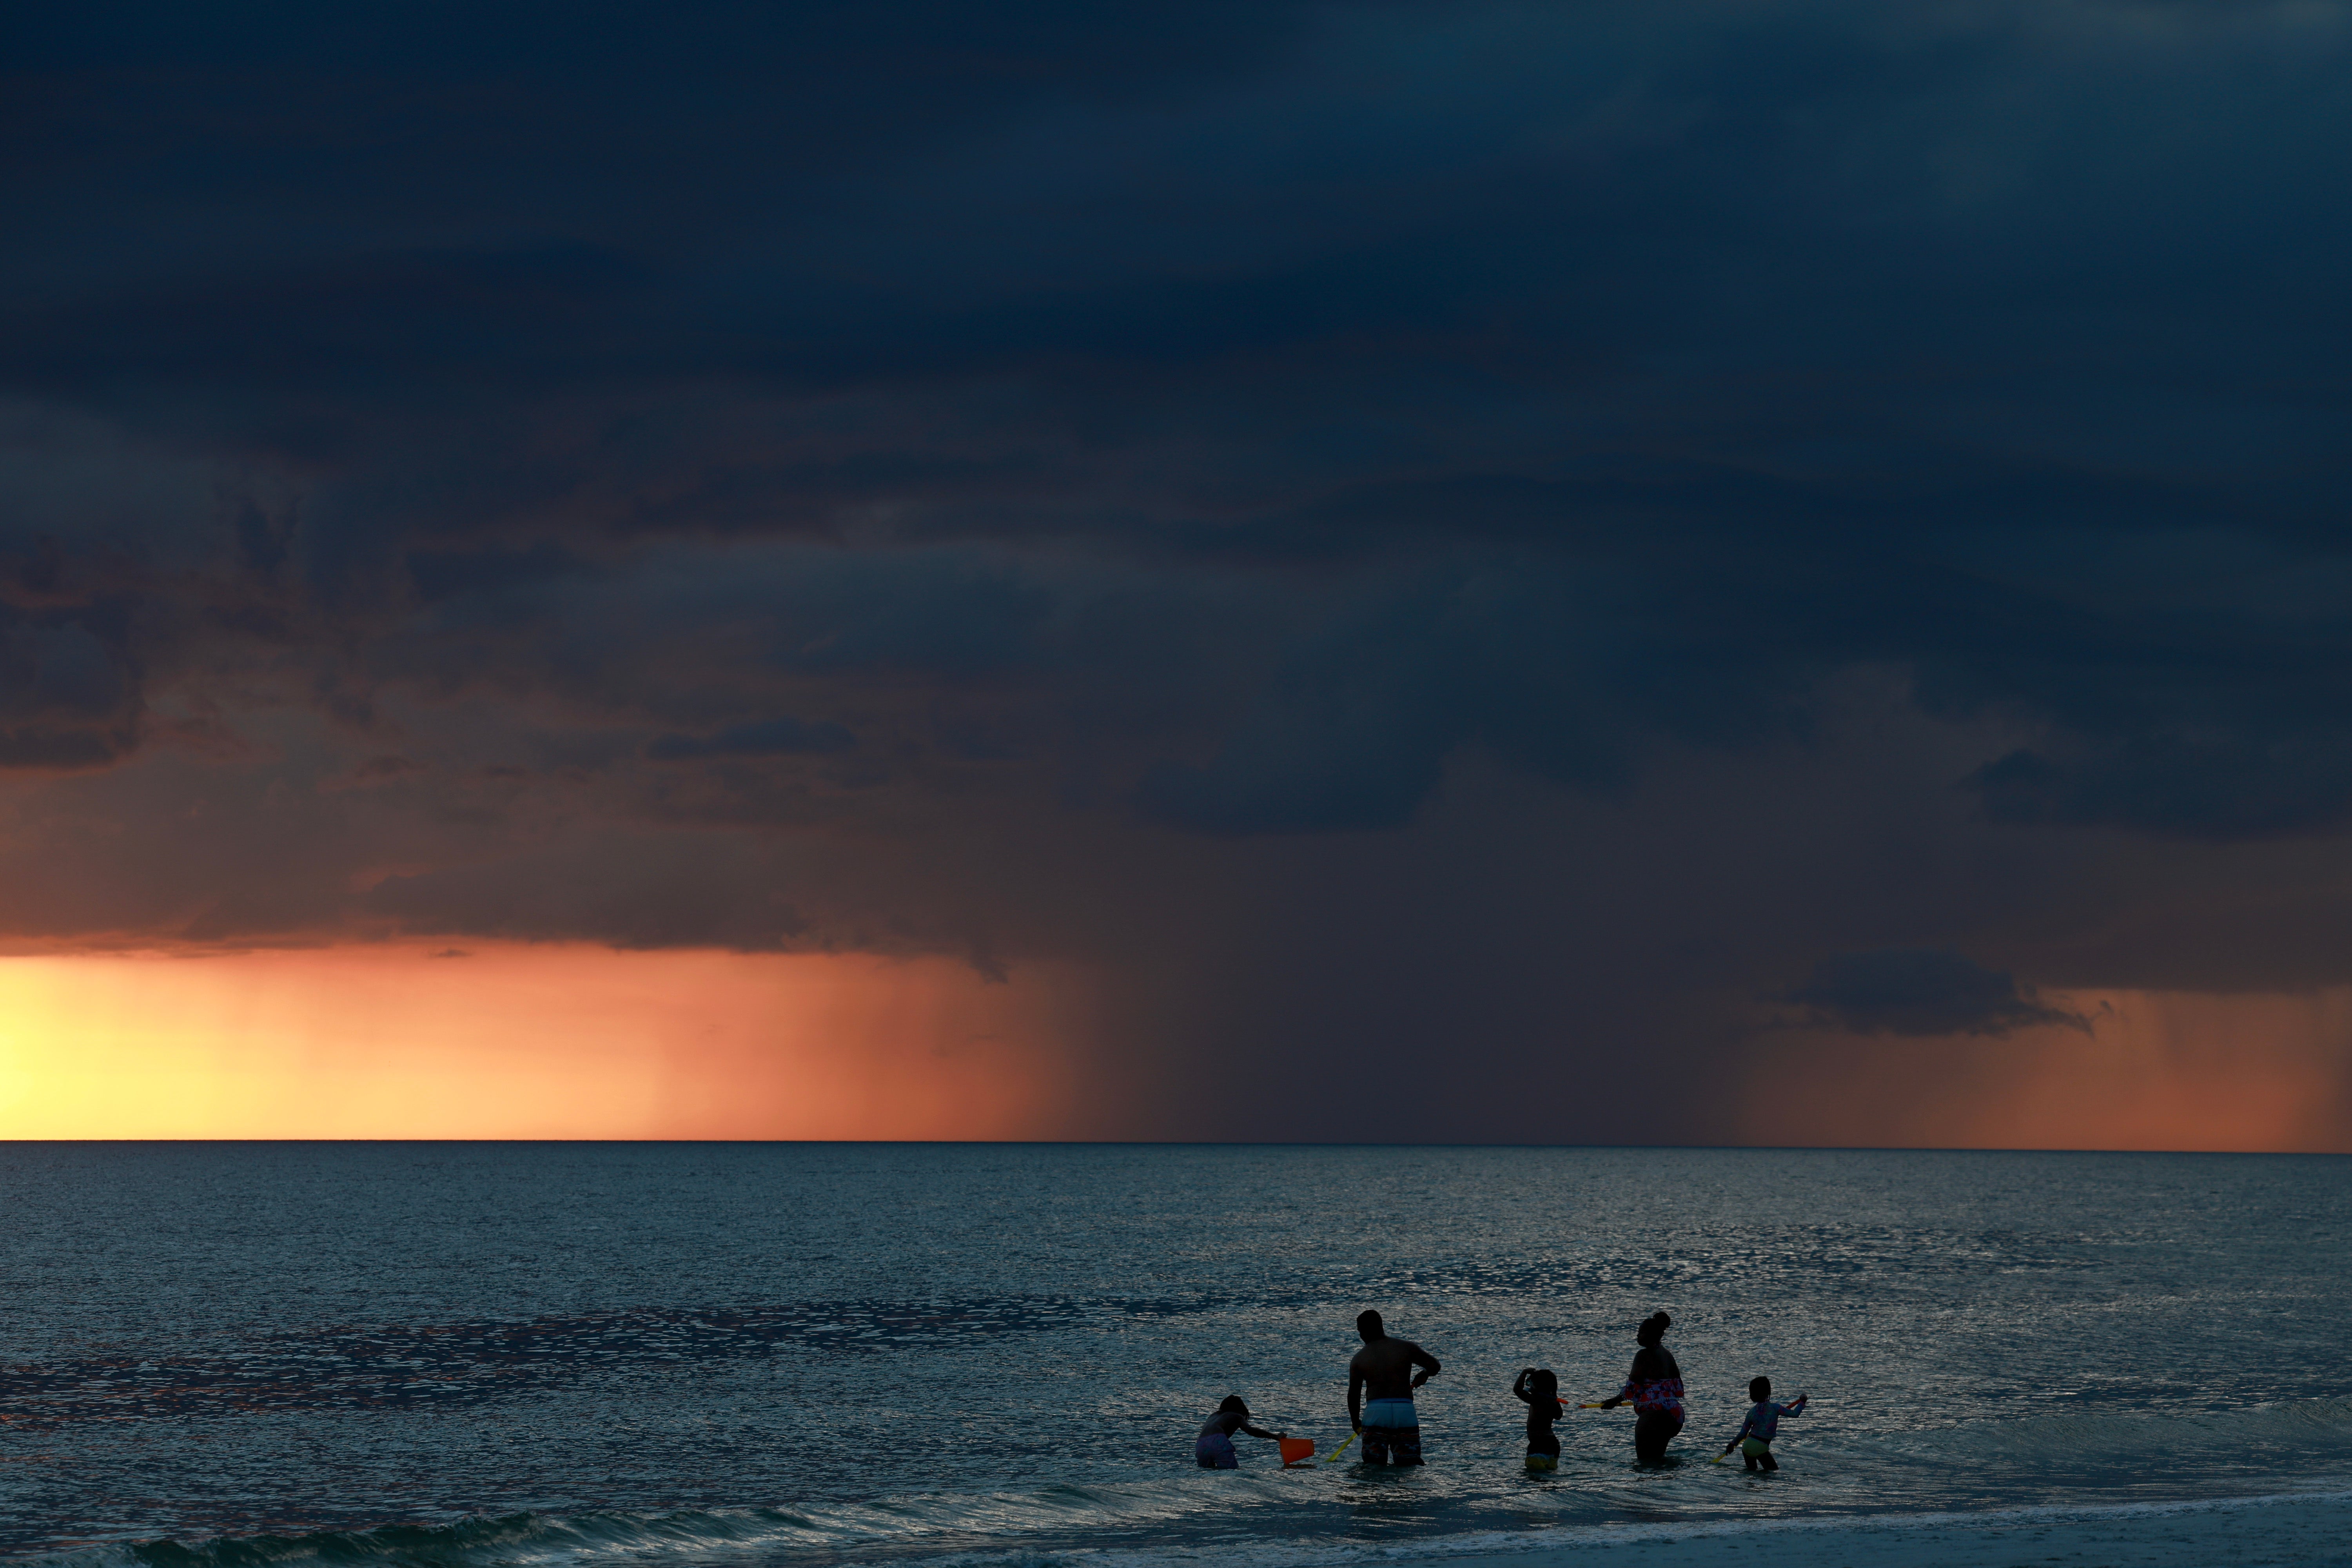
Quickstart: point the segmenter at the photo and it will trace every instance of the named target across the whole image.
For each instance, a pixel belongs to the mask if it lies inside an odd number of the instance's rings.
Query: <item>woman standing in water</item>
[[[1664,1462],[1667,1444],[1684,1426],[1683,1377],[1675,1357],[1660,1342],[1672,1320],[1666,1312],[1657,1311],[1637,1329],[1638,1350],[1624,1384],[1620,1394],[1601,1403],[1601,1408],[1613,1408],[1631,1398],[1637,1413],[1634,1439],[1638,1463],[1653,1465]]]

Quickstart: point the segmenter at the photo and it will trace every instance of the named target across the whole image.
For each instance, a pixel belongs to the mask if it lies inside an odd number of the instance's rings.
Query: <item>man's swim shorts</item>
[[[1407,1466],[1423,1464],[1416,1405],[1412,1399],[1374,1399],[1364,1404],[1361,1417],[1362,1461],[1368,1464]]]

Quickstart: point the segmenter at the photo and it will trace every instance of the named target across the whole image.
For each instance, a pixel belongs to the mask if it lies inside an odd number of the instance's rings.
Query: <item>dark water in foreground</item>
[[[870,1559],[1250,1556],[1323,1564],[1407,1544],[1443,1552],[1565,1525],[2234,1496],[2352,1485],[2352,1301],[2345,1289],[2352,1159],[2309,1157],[1544,1150],[839,1145],[17,1145],[0,1146],[0,1553],[111,1563],[811,1563]],[[1336,1443],[1354,1313],[1370,1304],[1446,1363],[1423,1399],[1426,1469],[1283,1471],[1249,1439],[1238,1475],[1194,1469],[1191,1436],[1221,1394],[1239,1390],[1267,1422]],[[1637,1471],[1625,1413],[1571,1415],[1557,1475],[1525,1476],[1513,1372],[1548,1363],[1572,1401],[1614,1390],[1640,1317],[1663,1305],[1693,1394],[1680,1466]],[[1815,1402],[1782,1436],[1783,1473],[1761,1482],[1703,1461],[1735,1426],[1756,1373]]]

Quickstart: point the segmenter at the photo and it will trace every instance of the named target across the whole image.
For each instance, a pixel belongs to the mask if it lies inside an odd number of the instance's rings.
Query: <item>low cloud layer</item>
[[[2084,0],[2083,4],[961,7],[887,4],[588,19],[551,9],[71,7],[23,25],[0,86],[16,110],[0,322],[0,926],[17,942],[260,944],[391,935],[956,954],[990,973],[1066,960],[1105,978],[1103,1130],[1244,1136],[1606,1136],[1663,1059],[1692,1068],[1670,1135],[1722,1136],[1733,1111],[1705,1088],[1774,994],[1868,1037],[2058,1024],[2032,989],[2289,990],[2352,981],[2352,563],[2343,521],[2352,478],[2352,6]]]
[[[1958,953],[1926,949],[1897,949],[1829,956],[1817,962],[1809,982],[1782,999],[1804,1010],[1811,1025],[1857,1034],[1911,1037],[2005,1036],[2025,1026],[2057,1026],[2090,1033],[2092,1021],[2082,1014],[2042,1004],[2031,987],[2021,988],[2011,974],[1985,969]]]

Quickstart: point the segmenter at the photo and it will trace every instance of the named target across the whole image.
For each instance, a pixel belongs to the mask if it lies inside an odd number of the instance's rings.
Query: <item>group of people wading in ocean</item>
[[[1442,1369],[1436,1358],[1411,1341],[1390,1337],[1379,1312],[1366,1310],[1356,1321],[1363,1346],[1349,1362],[1347,1405],[1361,1463],[1408,1467],[1423,1463],[1414,1391]],[[1638,1463],[1654,1465],[1664,1462],[1667,1446],[1685,1426],[1683,1376],[1674,1355],[1662,1342],[1672,1318],[1658,1310],[1636,1329],[1637,1351],[1620,1392],[1583,1408],[1613,1409],[1631,1401],[1636,1413],[1633,1440]],[[1551,1425],[1565,1414],[1554,1373],[1528,1367],[1517,1374],[1510,1392],[1528,1406],[1527,1466],[1531,1469],[1556,1468],[1561,1447]],[[1752,1409],[1725,1452],[1743,1448],[1748,1469],[1777,1469],[1769,1447],[1780,1419],[1801,1414],[1805,1397],[1782,1405],[1772,1403],[1769,1378],[1751,1381]],[[1195,1456],[1202,1468],[1235,1468],[1234,1432],[1279,1441],[1287,1436],[1251,1426],[1246,1403],[1236,1395],[1228,1396],[1201,1431]]]

